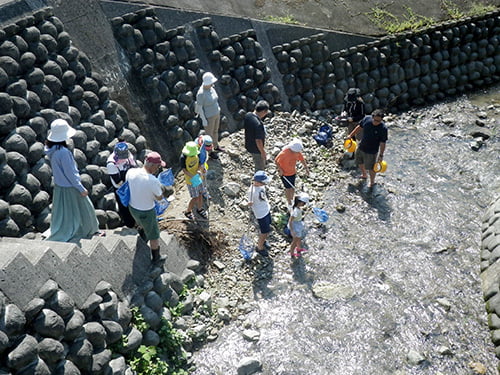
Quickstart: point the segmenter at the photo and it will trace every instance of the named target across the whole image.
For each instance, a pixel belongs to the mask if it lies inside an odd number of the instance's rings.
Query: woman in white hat
[[[89,198],[87,189],[82,185],[80,176],[72,153],[65,142],[77,132],[63,118],[52,121],[46,142],[45,152],[49,159],[53,174],[54,184],[52,203],[51,224],[49,229],[46,233],[47,240],[65,242],[76,242],[83,238],[89,238],[95,234],[100,234],[94,208]]]
[[[213,141],[213,151],[209,154],[211,158],[218,159],[217,151],[221,152],[225,151],[218,146],[218,137],[220,121],[220,107],[218,101],[218,96],[213,86],[217,82],[217,78],[210,72],[205,72],[202,77],[203,83],[199,89],[196,96],[196,113],[201,117],[203,125],[207,134],[210,135]]]
[[[309,169],[306,161],[302,153],[303,149],[303,145],[300,139],[295,138],[290,142],[280,152],[275,159],[275,162],[285,188],[285,194],[289,210],[291,210],[295,192],[296,166],[297,161],[300,161],[304,167],[307,175],[309,175]]]

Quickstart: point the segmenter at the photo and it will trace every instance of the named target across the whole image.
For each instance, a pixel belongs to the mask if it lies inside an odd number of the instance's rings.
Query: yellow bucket
[[[380,162],[376,162],[374,166],[373,171],[377,173],[383,173],[386,171],[387,167],[387,163],[386,161],[382,161]]]
[[[351,139],[346,139],[344,142],[344,147],[347,152],[351,152],[351,153],[355,151],[357,147],[357,142]]]

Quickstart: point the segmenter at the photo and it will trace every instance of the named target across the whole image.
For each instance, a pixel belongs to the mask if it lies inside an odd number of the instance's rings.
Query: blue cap
[[[268,184],[270,182],[270,178],[268,177],[264,171],[260,170],[254,174],[253,180],[264,184]]]

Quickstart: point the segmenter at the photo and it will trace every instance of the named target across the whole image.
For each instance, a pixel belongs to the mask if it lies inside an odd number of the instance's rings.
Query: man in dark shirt
[[[388,131],[383,119],[384,114],[382,110],[377,109],[373,111],[371,116],[366,116],[354,130],[349,134],[349,138],[353,138],[363,128],[363,137],[356,151],[355,159],[361,171],[361,178],[367,178],[366,170],[368,169],[370,178],[369,188],[373,187],[376,173],[373,169],[376,161],[382,162],[386,143],[388,136]]]
[[[267,156],[264,148],[266,133],[264,125],[262,121],[265,116],[269,113],[269,102],[262,100],[257,103],[254,111],[246,114],[244,119],[245,137],[245,149],[252,155],[256,171],[265,169]]]

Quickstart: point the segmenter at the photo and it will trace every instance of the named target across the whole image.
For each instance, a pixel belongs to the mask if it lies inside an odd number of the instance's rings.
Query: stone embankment
[[[496,198],[491,204],[485,213],[482,228],[481,274],[488,318],[488,325],[491,331],[492,340],[496,348],[495,353],[500,359],[500,198]],[[500,372],[500,365],[497,370]]]
[[[368,110],[380,107],[399,111],[499,82],[500,60],[499,13],[445,24],[420,32],[395,36],[337,51],[322,33],[275,45],[262,24],[222,37],[209,17],[171,28],[164,27],[160,20],[172,14],[168,9],[136,7],[109,18],[109,29],[117,40],[116,54],[120,56],[119,64],[100,69],[123,72],[123,85],[132,95],[124,102],[115,99],[126,94],[111,91],[111,83],[95,72],[92,61],[85,50],[76,47],[55,9],[39,9],[0,29],[0,200],[0,236],[17,237],[44,231],[49,226],[52,185],[50,167],[42,152],[50,121],[63,117],[78,130],[70,145],[102,227],[115,228],[121,225],[104,164],[118,138],[126,140],[137,159],[142,160],[149,146],[156,145],[175,168],[182,143],[198,135],[200,124],[194,113],[194,90],[200,85],[202,72],[211,70],[219,76],[218,90],[224,114],[221,135],[226,136],[241,128],[243,115],[260,99],[268,99],[274,110],[289,109],[298,111],[272,120],[269,124],[284,134],[302,136],[307,148],[315,150],[312,162],[323,167],[314,172],[314,182],[304,184],[315,199],[321,197],[320,189],[330,182],[337,167],[330,160],[341,149],[338,142],[330,149],[317,148],[310,137],[322,123],[329,122],[340,109],[348,87],[360,87]],[[119,285],[99,284],[87,304],[79,305],[52,274],[50,280],[25,306],[18,306],[9,295],[2,299],[0,338],[3,371],[23,373],[66,373],[114,371],[125,374],[124,353],[113,363],[108,348],[121,332],[135,332],[128,339],[129,344],[156,343],[158,331],[139,337],[131,324],[129,307],[120,315]],[[132,302],[141,307],[148,327],[160,328],[158,321],[169,316],[162,301],[171,307],[183,289],[177,278],[155,270]],[[178,327],[185,330],[185,349],[207,337],[216,338],[216,327],[229,319],[233,304],[228,302],[225,312],[213,321],[208,316],[206,325],[196,325],[192,319],[176,320]],[[249,185],[251,175],[224,184],[219,209],[222,213],[237,208],[232,226],[239,226],[245,215],[239,184]],[[241,154],[241,134],[229,139],[235,151],[221,157],[223,163],[232,161],[248,170],[252,168]],[[192,294],[182,305],[192,307],[204,317],[210,315],[210,296],[196,297]],[[187,271],[181,279],[202,285],[204,280]],[[276,138],[270,155],[274,155],[289,139]],[[113,2],[113,13],[131,6]],[[315,121],[301,116],[299,112],[316,113]],[[343,131],[335,127],[335,141],[343,137]],[[495,259],[495,246],[490,257],[483,253],[485,262]],[[489,301],[497,295],[494,288],[486,294]],[[489,245],[491,235],[485,231],[485,243]],[[218,181],[217,173],[208,178]],[[198,268],[195,261],[188,269]]]

